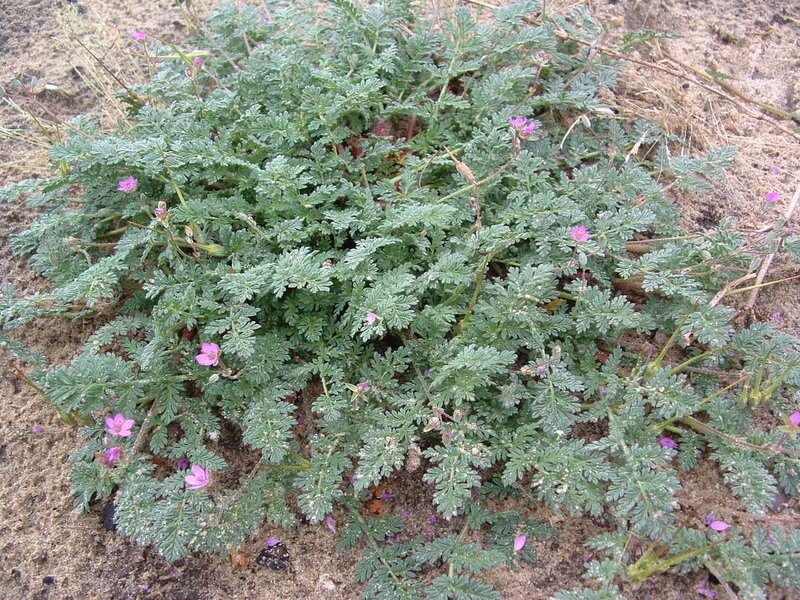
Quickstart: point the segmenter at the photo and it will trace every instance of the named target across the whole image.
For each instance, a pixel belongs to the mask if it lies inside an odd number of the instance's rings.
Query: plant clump
[[[296,521],[290,497],[304,518],[339,533],[342,549],[364,548],[357,575],[372,598],[497,598],[476,572],[535,559],[535,540],[557,532],[517,511],[492,512],[490,499],[517,494],[572,515],[606,515],[615,529],[592,540],[586,587],[557,594],[560,599],[622,598],[621,585],[670,569],[696,570],[713,560],[715,575],[737,586],[741,598],[764,598],[769,583],[800,589],[800,533],[780,526],[756,528],[686,514],[676,499],[683,477],[704,457],[719,464],[727,489],[752,514],[767,511],[779,493],[798,495],[798,423],[787,420],[798,397],[798,340],[765,323],[734,329],[734,313],[714,296],[748,266],[749,239],[728,221],[715,230],[682,236],[665,184],[702,189],[730,163],[734,150],[725,147],[698,158],[674,157],[674,140],[650,122],[623,120],[599,98],[617,80],[618,68],[558,32],[595,40],[601,31],[583,9],[536,24],[538,1],[514,2],[483,25],[464,7],[442,22],[430,22],[407,0],[359,5],[331,0],[323,12],[313,3],[273,2],[269,20],[259,9],[224,6],[211,18],[194,52],[172,52],[151,81],[126,94],[130,120],[105,133],[90,115],[73,120],[68,138],[51,150],[59,175],[12,185],[0,193],[6,202],[24,195],[43,215],[13,243],[52,284],[51,291],[23,297],[6,287],[0,313],[5,332],[42,315],[105,318],[71,364],[36,370],[32,378],[65,417],[82,423],[83,447],[71,457],[76,507],[114,498],[117,530],[174,561],[195,550],[231,554],[264,522],[286,526]],[[430,487],[440,519],[464,518],[462,534],[397,541],[402,518],[362,511],[373,490],[412,461],[423,466],[413,474]],[[228,430],[241,431],[241,467],[233,468],[223,438]],[[136,43],[156,43],[137,30]],[[771,416],[754,423],[756,408]],[[646,551],[634,556],[631,539]]]

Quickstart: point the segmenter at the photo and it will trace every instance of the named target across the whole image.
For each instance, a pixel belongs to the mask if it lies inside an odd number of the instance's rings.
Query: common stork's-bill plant
[[[538,1],[518,1],[479,21],[466,7],[430,20],[409,0],[356,3],[331,0],[323,8],[294,1],[247,8],[222,6],[190,48],[159,48],[156,36],[136,30],[131,45],[151,45],[150,56],[166,56],[153,80],[124,92],[130,119],[105,132],[91,115],[76,118],[52,153],[58,175],[5,187],[3,201],[26,201],[42,214],[13,244],[52,285],[49,292],[24,296],[7,286],[1,308],[6,346],[31,361],[10,330],[41,316],[90,317],[101,324],[71,364],[37,368],[31,377],[65,418],[82,425],[83,447],[71,457],[76,506],[113,500],[118,531],[176,560],[193,551],[231,553],[265,522],[289,526],[299,515],[341,537],[341,547],[364,550],[357,574],[370,598],[497,598],[476,572],[535,560],[536,539],[557,532],[519,511],[495,512],[496,498],[515,496],[515,506],[539,504],[574,517],[605,515],[612,529],[594,539],[584,587],[556,594],[559,599],[635,598],[635,582],[667,570],[712,569],[744,598],[765,598],[768,584],[800,589],[800,534],[790,521],[762,519],[779,494],[798,495],[798,341],[767,322],[733,327],[734,310],[719,301],[762,256],[753,249],[797,252],[800,243],[779,220],[760,246],[726,220],[713,229],[685,236],[664,187],[707,189],[734,157],[727,147],[698,158],[683,157],[675,140],[652,123],[626,119],[600,97],[615,85],[618,67],[591,49],[601,30],[582,8],[541,21]],[[457,520],[459,534],[403,538],[401,516],[372,516],[363,507],[375,486],[404,472],[432,495],[440,523]],[[724,482],[718,491],[742,511],[680,504],[682,482],[699,461],[715,462]]]

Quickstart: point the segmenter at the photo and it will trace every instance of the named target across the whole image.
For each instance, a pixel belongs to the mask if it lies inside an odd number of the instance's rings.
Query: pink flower
[[[154,210],[157,219],[163,221],[164,221],[167,215],[167,210],[165,206],[160,206],[159,204]]]
[[[672,449],[676,449],[678,445],[676,441],[669,437],[665,436],[660,439],[659,443],[663,448]]]
[[[106,417],[105,421],[107,428],[107,433],[113,436],[130,437],[132,433],[131,429],[135,424],[135,419],[127,419],[122,413],[118,413],[113,417]]]
[[[508,121],[511,126],[516,129],[521,129],[525,126],[527,122],[527,118],[521,117],[511,117]]]
[[[378,319],[379,318],[377,314],[373,312],[369,312],[366,316],[366,320],[368,324],[374,324]]]
[[[360,383],[356,386],[356,389],[360,392],[364,392],[370,389],[371,386],[369,382],[365,381]]]
[[[194,58],[193,63],[196,68],[198,68],[202,67],[203,61],[201,57],[198,56]]]
[[[40,425],[36,425],[35,427],[34,425],[33,431],[36,433],[41,433],[44,431],[44,427]]]
[[[110,467],[111,467],[118,461],[122,454],[122,449],[119,447],[111,447],[106,450],[105,455],[105,464]]]
[[[201,353],[196,356],[197,363],[204,366],[217,366],[219,362],[221,353],[220,347],[214,343],[203,343],[201,346]]]
[[[211,483],[211,471],[198,465],[193,465],[191,468],[191,474],[184,477],[184,479],[188,486],[188,490],[198,490],[207,486]]]
[[[138,185],[138,180],[134,176],[130,176],[127,178],[119,181],[117,191],[123,191],[127,192],[136,190]]]
[[[184,457],[184,458],[179,459],[176,464],[177,469],[183,471],[181,470],[186,470],[190,467],[190,462],[188,458]]]
[[[588,241],[592,238],[592,234],[589,233],[586,226],[576,226],[571,228],[571,236],[574,241],[580,243]]]
[[[523,549],[526,544],[528,539],[526,535],[519,535],[515,537],[514,542],[513,548],[515,553],[519,552]]]
[[[538,123],[535,121],[531,121],[522,131],[523,135],[528,136],[532,135],[536,130],[538,127]]]
[[[792,426],[796,427],[800,427],[800,412],[793,412],[789,417],[789,421]]]
[[[332,515],[328,515],[325,520],[326,527],[335,534],[337,532],[335,519]]]
[[[137,41],[144,41],[147,36],[147,33],[143,30],[136,30],[131,33],[131,37]]]
[[[279,539],[272,536],[266,540],[265,545],[268,547],[273,547],[279,544],[280,540]]]
[[[767,202],[774,203],[780,200],[781,196],[779,192],[771,191],[773,192],[770,192],[765,195],[765,199]]]

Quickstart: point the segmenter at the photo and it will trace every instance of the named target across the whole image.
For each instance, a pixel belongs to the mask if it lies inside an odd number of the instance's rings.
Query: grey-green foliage
[[[767,508],[780,489],[796,495],[798,438],[754,425],[750,405],[770,402],[779,418],[792,411],[787,399],[800,382],[796,340],[760,323],[735,332],[730,309],[708,302],[742,267],[743,236],[728,222],[691,238],[676,238],[678,213],[661,190],[666,181],[697,187],[720,173],[733,156],[727,148],[699,158],[671,158],[668,144],[675,141],[650,123],[624,123],[601,101],[599,91],[615,83],[618,69],[588,49],[556,37],[556,28],[590,40],[602,32],[584,9],[532,26],[524,18],[539,11],[538,1],[513,2],[486,25],[461,6],[437,28],[405,0],[357,4],[335,0],[320,14],[308,2],[274,2],[268,22],[259,9],[222,5],[195,46],[207,52],[201,69],[178,59],[163,62],[153,79],[127,96],[131,119],[106,133],[91,116],[74,119],[69,138],[51,151],[63,173],[43,182],[27,181],[0,191],[2,202],[24,197],[44,213],[13,245],[53,282],[52,292],[23,297],[9,287],[0,301],[0,319],[7,330],[43,315],[77,317],[102,313],[106,318],[74,361],[34,375],[59,410],[94,423],[83,431],[87,445],[73,456],[76,505],[83,507],[115,493],[119,531],[175,560],[194,549],[228,553],[264,521],[291,523],[287,493],[312,524],[344,506],[352,517],[342,536],[348,547],[370,540],[357,574],[369,598],[495,598],[496,593],[472,577],[472,571],[534,558],[533,547],[514,555],[514,535],[536,535],[536,525],[477,505],[477,498],[520,492],[576,516],[606,514],[623,534],[688,551],[677,514],[681,479],[707,449],[723,470],[728,489],[753,511]],[[453,537],[386,545],[398,522],[355,519],[369,487],[395,475],[413,449],[425,460],[415,476],[430,486],[437,509],[447,519],[468,515],[468,530],[484,533],[489,544]],[[558,598],[619,598],[616,587],[632,559],[617,542],[600,546],[614,558],[591,565],[588,575],[602,587],[561,593]],[[755,562],[767,548],[759,535],[708,550],[716,559],[732,565],[735,552]],[[190,492],[174,462],[183,458],[212,471],[213,487]],[[102,417],[120,412],[137,421],[131,438],[108,437]],[[741,571],[756,588],[777,575],[773,562]],[[212,368],[196,363],[201,343],[218,343],[223,360]],[[509,126],[509,117],[536,119],[538,130],[524,137]],[[423,562],[428,570],[450,565],[425,591],[417,578]],[[112,444],[124,450],[113,469],[95,458]],[[641,237],[671,239],[646,243],[647,252],[629,253],[628,242]],[[794,553],[795,538],[775,534],[777,553]],[[658,445],[662,429],[677,437],[679,454]],[[748,390],[718,391],[730,382],[726,374],[745,377]],[[655,358],[667,337],[682,357]],[[117,182],[132,175],[139,181],[133,192],[116,191]],[[230,462],[229,439],[242,439],[241,460]],[[587,242],[572,239],[573,228],[584,226],[592,236]],[[21,346],[3,342],[25,359]]]

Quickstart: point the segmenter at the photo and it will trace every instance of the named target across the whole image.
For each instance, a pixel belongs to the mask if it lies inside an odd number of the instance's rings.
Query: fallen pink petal
[[[220,347],[214,343],[203,343],[201,346],[201,353],[196,356],[196,362],[203,366],[217,366],[219,363],[221,352]]]
[[[713,530],[718,532],[722,532],[730,528],[732,526],[724,521],[718,520],[714,520],[709,523],[709,527]]]
[[[704,580],[696,589],[697,593],[703,596],[711,598],[716,598],[718,594],[716,591],[708,587],[708,580]]]
[[[34,425],[33,431],[36,433],[40,433],[44,431],[44,427],[40,425],[36,425],[35,427]]]
[[[187,484],[188,489],[193,491],[198,490],[207,486],[211,483],[211,471],[198,465],[193,465],[191,469],[191,474],[185,476],[184,479]]]
[[[326,527],[335,534],[337,532],[335,519],[332,515],[328,515],[325,520]]]
[[[778,192],[772,191],[774,192],[770,192],[765,195],[765,199],[767,202],[774,203],[780,200],[781,196],[779,192]]]
[[[134,176],[130,176],[118,182],[117,191],[122,191],[126,192],[135,191],[138,186],[138,180]]]
[[[524,548],[526,544],[528,539],[526,535],[517,535],[514,540],[514,544],[513,548],[515,553],[520,552]]]
[[[800,427],[800,412],[793,412],[789,417],[789,421],[792,426],[796,427]]]
[[[781,168],[777,166],[774,166],[770,167],[770,173],[774,175],[780,174],[781,172]]]
[[[136,30],[131,33],[131,37],[137,41],[143,41],[147,38],[147,33],[143,30]]]
[[[278,538],[270,536],[266,541],[265,544],[268,547],[273,547],[279,544],[281,542]]]
[[[127,419],[122,413],[118,413],[113,417],[106,417],[105,420],[108,434],[113,436],[126,437],[130,437],[132,434],[131,428],[135,425],[135,419]]]

